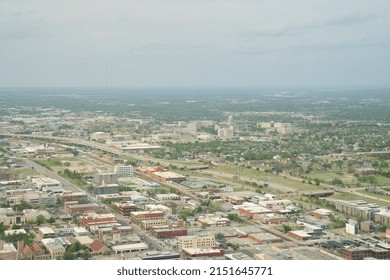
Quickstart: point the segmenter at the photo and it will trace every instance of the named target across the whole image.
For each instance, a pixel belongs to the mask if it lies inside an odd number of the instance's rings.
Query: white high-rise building
[[[346,223],[346,233],[352,234],[353,235],[358,234],[358,225],[355,220],[349,219],[348,223]]]
[[[234,136],[234,131],[232,127],[228,127],[230,128],[222,128],[218,130],[218,137],[226,139],[233,138]]]
[[[117,164],[114,168],[114,172],[120,177],[133,176],[134,169],[132,165],[125,165]]]
[[[234,120],[232,115],[231,114],[228,118],[228,125],[229,127],[234,125]]]

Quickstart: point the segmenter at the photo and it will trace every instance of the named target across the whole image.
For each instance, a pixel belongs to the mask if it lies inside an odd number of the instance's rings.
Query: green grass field
[[[376,197],[388,200],[390,201],[390,196],[385,196],[387,195],[373,193],[363,190],[359,190],[356,192],[360,193]]]
[[[10,169],[10,173],[15,176],[17,177],[21,176],[19,177],[27,176],[36,175],[38,174],[35,169],[33,169],[28,167],[26,168],[14,168]]]
[[[305,191],[320,190],[324,188],[320,185],[321,186],[314,185],[316,184],[303,183],[300,181],[296,180],[286,177],[286,178],[279,176],[270,176],[269,178],[269,182],[271,182],[282,185],[292,188],[296,189],[298,191]]]
[[[255,179],[266,180],[268,175],[267,173],[263,171],[259,171],[255,169],[251,168],[240,167],[236,165],[230,165],[232,164],[228,165],[219,165],[212,168],[213,170],[233,174],[238,174],[241,176],[247,177]]]
[[[357,194],[347,193],[342,193],[338,194],[334,194],[331,198],[336,199],[348,201],[359,200],[363,200],[369,203],[375,203],[382,206],[390,206],[390,203],[388,203],[364,197]]]

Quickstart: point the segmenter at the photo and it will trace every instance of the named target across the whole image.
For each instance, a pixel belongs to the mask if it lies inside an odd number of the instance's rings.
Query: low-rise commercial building
[[[224,256],[224,251],[217,248],[185,248],[181,250],[181,258],[187,260],[195,258],[205,258],[220,257]]]
[[[227,195],[227,200],[231,203],[235,205],[242,205],[245,201],[245,199],[241,197],[233,195],[229,195],[228,197]]]
[[[146,205],[145,206],[145,210],[148,211],[158,211],[163,212],[167,215],[172,214],[172,208],[166,206],[161,204],[148,204]]]
[[[92,226],[90,227],[90,231],[101,240],[112,239],[112,240],[119,239],[124,236],[129,235],[133,233],[133,228],[130,226],[125,226],[118,224],[114,224],[116,225],[104,225]]]
[[[317,218],[322,219],[328,218],[331,214],[332,216],[334,212],[330,210],[326,209],[318,209],[311,211],[310,214],[311,215]]]
[[[285,209],[285,207],[292,204],[293,203],[289,200],[267,200],[265,201],[259,201],[258,204],[263,207],[274,210],[278,210]]]
[[[137,210],[138,206],[131,202],[127,201],[125,202],[118,202],[114,203],[114,205],[118,210],[119,214],[123,216],[130,216],[131,212],[133,212]]]
[[[219,217],[213,214],[206,214],[205,216],[201,216],[198,218],[198,222],[207,226],[208,227],[220,227],[229,226],[230,224],[230,220],[226,218]]]
[[[340,248],[339,252],[341,256],[348,260],[362,260],[366,258],[385,259],[390,259],[390,250],[388,250],[376,247],[375,248],[361,247],[345,247],[341,249]]]
[[[254,214],[253,217],[254,220],[257,220],[265,224],[277,224],[285,222],[289,219],[288,218],[282,215],[271,213],[267,214]]]
[[[18,252],[14,245],[11,243],[5,243],[4,241],[0,240],[0,260],[17,260],[18,258]]]
[[[264,232],[260,232],[258,233],[253,233],[248,235],[248,238],[252,240],[253,240],[259,244],[266,244],[282,242],[283,240],[279,237],[270,233]]]
[[[160,201],[164,201],[179,200],[181,199],[180,195],[174,194],[175,193],[170,193],[168,194],[158,194],[156,195],[156,199]]]
[[[5,236],[16,235],[25,234],[27,233],[25,229],[13,229],[9,230],[5,230],[4,233]]]
[[[191,248],[204,248],[202,249],[212,248],[216,246],[215,240],[215,236],[213,235],[198,235],[194,236],[184,236],[178,237],[178,246],[179,250],[181,250]]]
[[[293,231],[289,231],[287,234],[292,237],[296,239],[304,241],[304,240],[308,240],[312,238],[312,236],[305,231],[301,230],[297,230]]]
[[[88,196],[86,193],[82,192],[66,192],[58,196],[60,202],[63,206],[66,202],[74,201],[78,202],[80,204],[84,204],[88,203]]]
[[[163,226],[167,225],[167,220],[163,219],[154,219],[152,220],[142,220],[141,223],[141,228],[145,230],[148,230],[156,226]]]
[[[98,214],[94,212],[89,212],[81,215],[79,218],[81,225],[88,229],[93,226],[98,225],[113,225],[117,224],[116,217],[112,214]]]
[[[63,244],[60,240],[56,239],[43,239],[42,242],[50,255],[51,259],[62,259],[66,250]]]
[[[138,251],[138,252],[149,249],[148,245],[142,242],[140,243],[139,243],[120,245],[112,246],[111,248],[114,252],[116,254],[121,254],[133,252]]]
[[[99,207],[96,203],[80,204],[76,203],[78,202],[68,202],[64,204],[65,211],[66,213],[73,216],[78,216],[84,214],[82,213],[90,212],[98,211]]]
[[[158,238],[172,238],[180,236],[187,236],[188,232],[186,228],[175,226],[170,225],[167,225],[163,226],[155,226],[151,228],[151,232],[154,233],[152,234]]]
[[[140,223],[145,220],[151,220],[164,219],[164,212],[160,211],[138,211],[136,212],[131,212],[130,216],[130,220],[135,223]]]
[[[34,177],[36,178],[32,178],[32,182],[35,187],[36,187],[40,190],[45,187],[45,188],[50,187],[61,187],[61,183],[58,181],[54,179],[46,177]]]
[[[49,227],[40,227],[38,230],[38,234],[42,239],[45,238],[52,238],[56,237],[56,233],[55,230]]]
[[[181,182],[186,180],[187,178],[188,177],[172,172],[168,172],[165,171],[161,172],[153,172],[151,176],[156,179],[162,182],[168,182],[166,181],[177,182]]]
[[[137,255],[137,258],[143,260],[166,260],[170,259],[175,260],[179,260],[180,258],[180,254],[176,252],[172,251],[166,251],[160,252],[155,251],[151,252],[141,253]]]
[[[247,206],[240,208],[240,213],[241,215],[245,215],[249,217],[253,217],[253,215],[257,214],[261,214],[274,213],[274,211],[269,209],[262,206]]]

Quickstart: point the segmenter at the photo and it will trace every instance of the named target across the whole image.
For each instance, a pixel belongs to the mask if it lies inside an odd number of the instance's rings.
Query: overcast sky
[[[0,86],[83,86],[110,87],[157,86],[240,86],[299,85],[356,86],[365,85],[390,86],[390,0],[109,0],[0,0]]]

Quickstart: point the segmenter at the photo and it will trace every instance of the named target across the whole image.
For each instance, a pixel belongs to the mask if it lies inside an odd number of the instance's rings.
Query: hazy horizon
[[[115,0],[107,2],[102,0],[68,1],[30,0],[0,0],[0,87],[123,88],[166,88],[285,87],[390,87],[388,72],[390,64],[390,0],[347,0],[343,1],[327,0],[296,0],[293,5],[287,0],[274,1],[270,0],[196,0],[181,1],[177,0]]]

